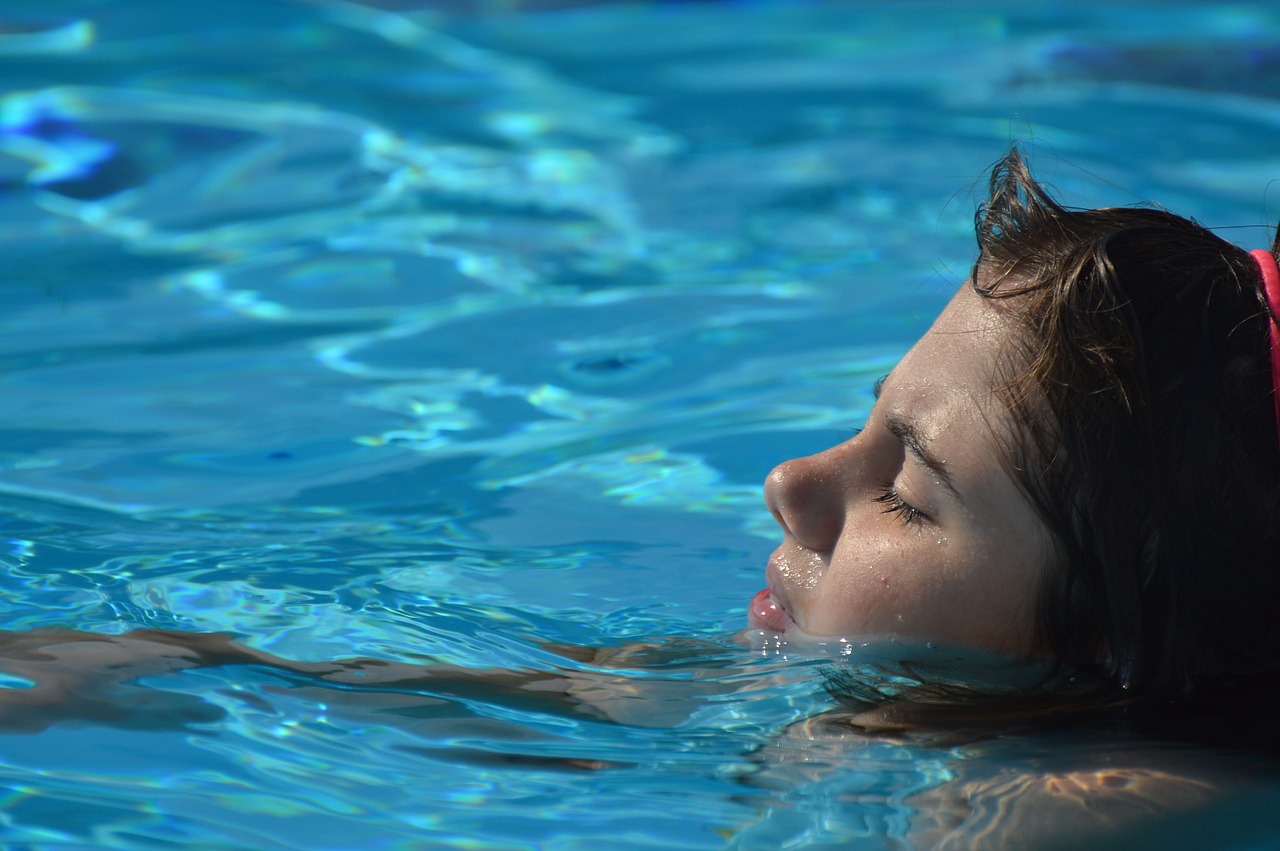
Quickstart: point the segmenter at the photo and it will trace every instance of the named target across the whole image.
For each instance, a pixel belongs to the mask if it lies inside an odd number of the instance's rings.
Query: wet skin
[[[1032,651],[1031,617],[1038,583],[1051,555],[1046,529],[1001,462],[1011,419],[998,394],[997,366],[1003,362],[1013,325],[1010,302],[981,298],[966,282],[933,325],[886,378],[866,427],[851,439],[819,454],[783,462],[768,475],[765,500],[784,533],[783,543],[772,555],[766,573],[768,588],[753,599],[748,619],[755,630],[779,633],[790,640],[820,637],[891,635],[962,643],[1016,655]]]

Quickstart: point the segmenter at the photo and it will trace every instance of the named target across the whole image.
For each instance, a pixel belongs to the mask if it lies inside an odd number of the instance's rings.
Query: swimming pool
[[[4,626],[15,630],[67,625],[108,633],[143,627],[238,633],[250,645],[301,661],[359,655],[411,662],[425,655],[464,666],[547,669],[563,662],[547,645],[613,646],[671,635],[708,642],[706,678],[727,688],[703,702],[634,706],[626,724],[567,717],[478,696],[426,712],[248,667],[189,671],[130,686],[139,711],[110,723],[61,724],[34,735],[0,735],[1,838],[10,847],[422,848],[876,848],[907,844],[922,801],[973,766],[1040,765],[1097,744],[1034,741],[933,748],[832,736],[809,741],[802,722],[827,706],[814,681],[819,661],[759,654],[732,642],[776,537],[758,485],[774,462],[840,441],[869,411],[872,384],[926,327],[969,268],[976,181],[1012,139],[1030,139],[1041,176],[1075,205],[1154,201],[1230,231],[1243,246],[1265,245],[1280,210],[1268,182],[1280,175],[1280,14],[1267,5],[1146,2],[582,4],[109,0],[11,0],[0,14],[0,261],[4,420],[0,454]],[[1201,830],[1256,823],[1246,840],[1261,844],[1280,783]]]

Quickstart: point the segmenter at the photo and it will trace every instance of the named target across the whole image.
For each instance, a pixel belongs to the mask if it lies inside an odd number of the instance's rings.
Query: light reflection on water
[[[302,660],[354,655],[543,669],[562,663],[545,645],[611,645],[669,635],[710,640],[707,677],[744,690],[688,707],[673,699],[627,726],[568,719],[481,699],[410,709],[252,669],[161,677],[136,689],[147,731],[65,727],[0,741],[7,842],[131,847],[193,839],[225,847],[647,847],[878,847],[908,835],[913,796],[951,778],[974,754],[852,738],[798,723],[824,706],[807,660],[760,658],[723,637],[739,626],[774,536],[757,484],[774,462],[842,440],[870,409],[870,386],[923,330],[970,264],[973,182],[1013,137],[1036,136],[1044,175],[1076,204],[1153,199],[1212,224],[1265,223],[1263,184],[1276,173],[1277,18],[1263,6],[935,4],[625,4],[556,9],[326,0],[200,4],[20,1],[0,14],[0,281],[0,357],[5,405],[0,465],[5,520],[0,605],[8,629],[70,624],[111,633],[141,626],[235,632],[255,646]]]

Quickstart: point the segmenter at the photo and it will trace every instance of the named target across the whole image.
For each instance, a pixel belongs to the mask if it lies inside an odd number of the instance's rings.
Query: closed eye
[[[905,526],[920,523],[928,519],[927,515],[904,500],[897,492],[891,484],[882,487],[881,492],[874,500],[877,504],[881,505],[883,513],[896,515]]]
[[[873,386],[873,396],[878,401],[882,393],[883,386],[890,375],[886,374],[877,379]]]

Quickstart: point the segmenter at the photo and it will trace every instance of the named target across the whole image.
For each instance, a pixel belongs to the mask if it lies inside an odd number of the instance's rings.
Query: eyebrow
[[[964,500],[955,485],[951,475],[943,463],[930,449],[915,423],[891,414],[886,417],[886,428],[897,437],[906,449],[924,466],[958,499]]]

